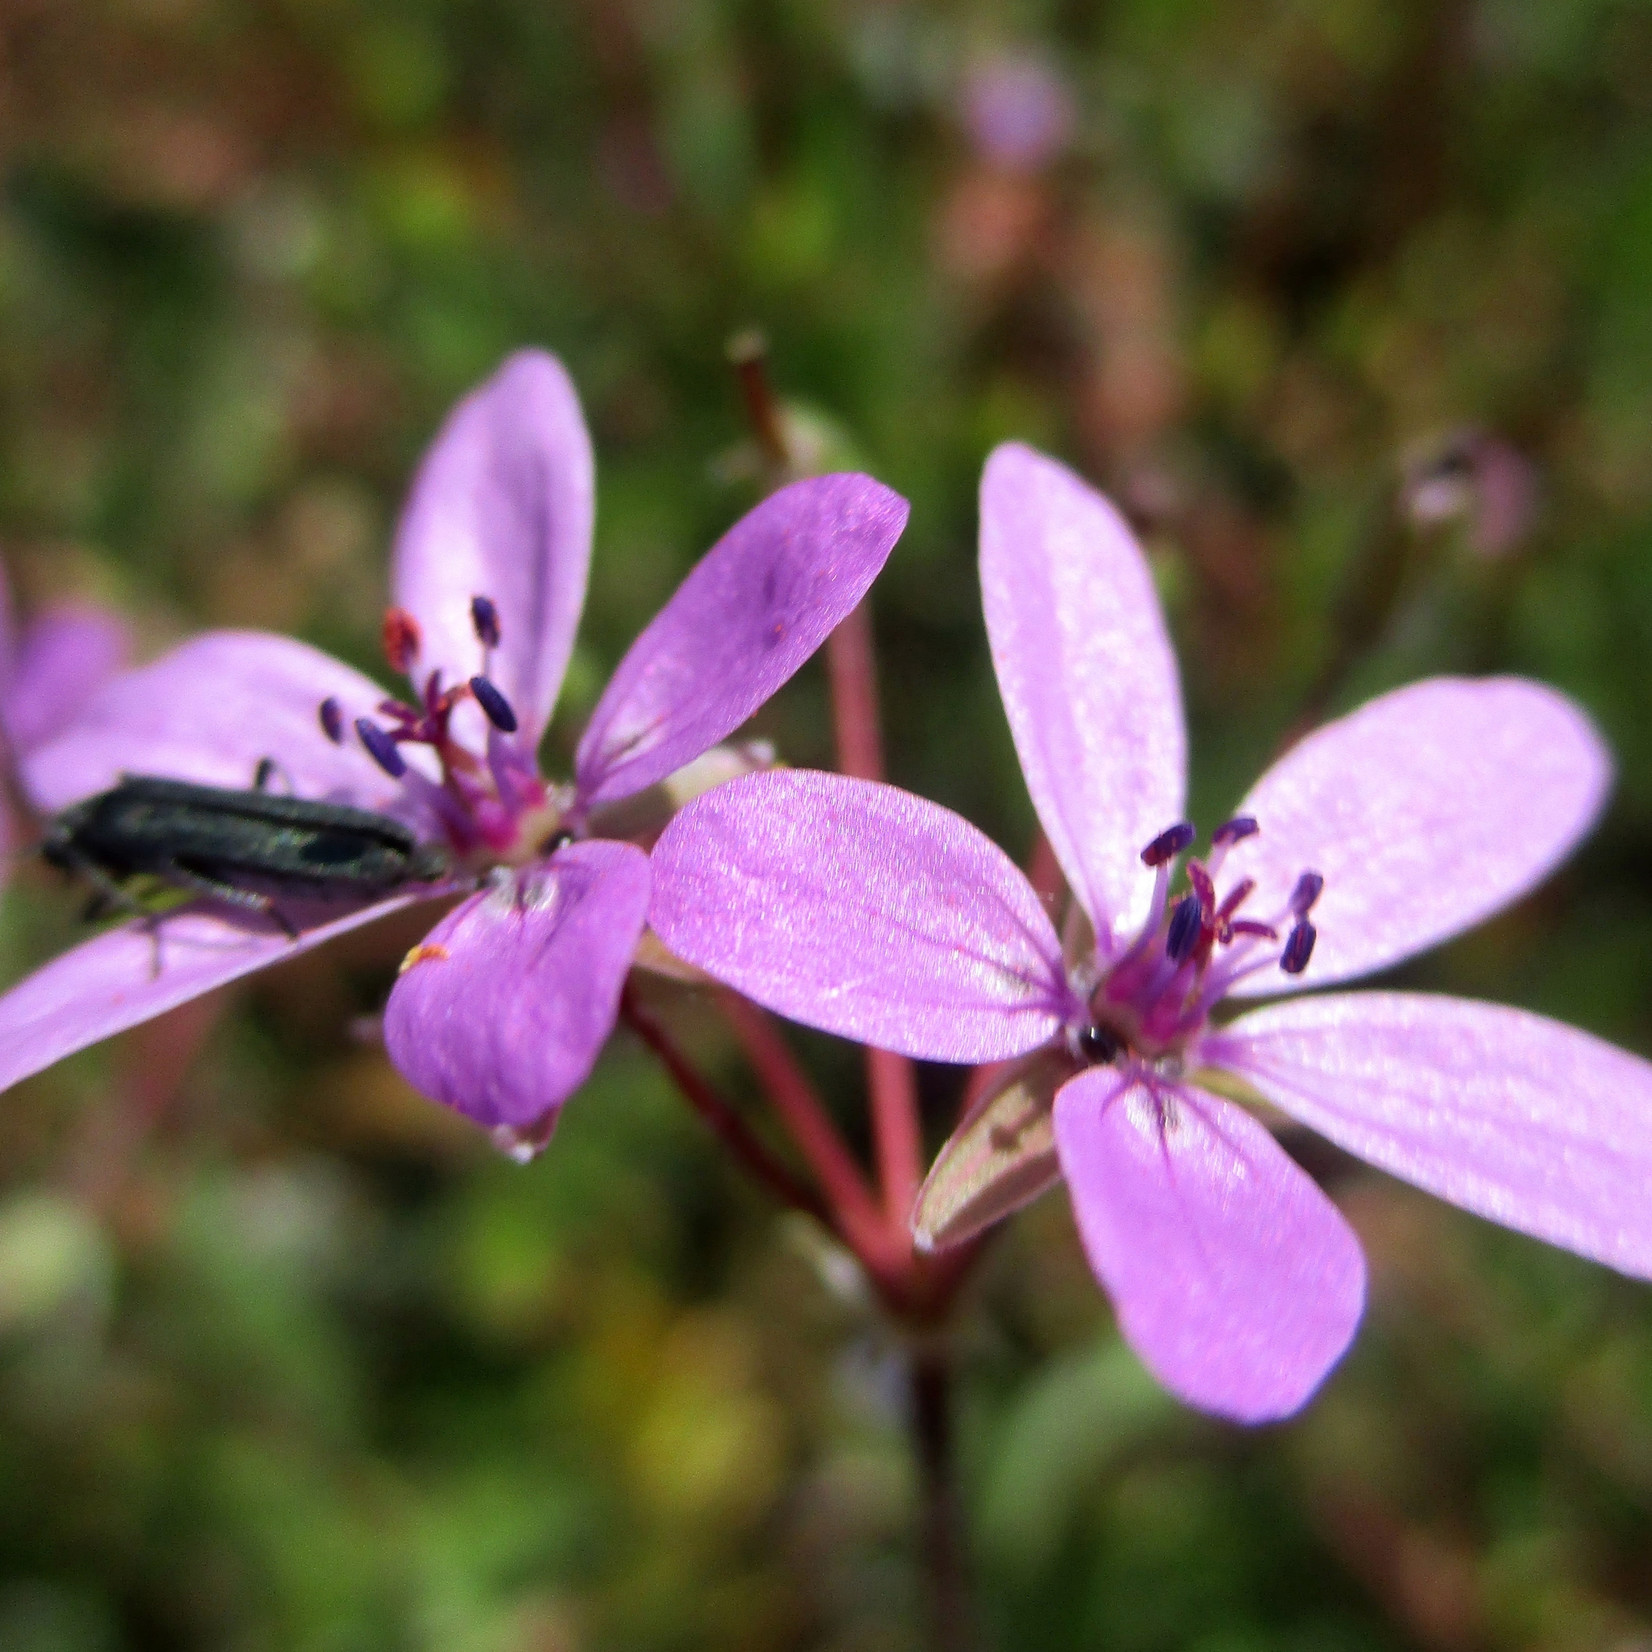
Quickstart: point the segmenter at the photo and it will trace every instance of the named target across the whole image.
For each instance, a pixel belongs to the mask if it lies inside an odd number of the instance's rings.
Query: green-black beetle
[[[40,849],[48,863],[86,878],[98,893],[93,908],[150,911],[129,887],[134,880],[151,879],[174,889],[269,915],[291,935],[297,932],[273,901],[276,895],[331,901],[365,901],[381,897],[407,884],[437,881],[449,871],[449,857],[439,845],[420,844],[408,828],[391,817],[346,806],[271,793],[261,788],[273,765],[260,764],[258,785],[251,789],[220,788],[149,776],[127,776],[114,788],[66,808],[49,823]]]

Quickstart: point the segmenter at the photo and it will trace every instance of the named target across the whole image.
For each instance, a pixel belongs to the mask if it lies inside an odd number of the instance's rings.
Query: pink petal
[[[1335,1207],[1254,1119],[1233,1105],[1185,1084],[1153,1086],[1113,1068],[1093,1068],[1067,1084],[1057,1095],[1054,1118],[1058,1152],[1089,1261],[1114,1301],[1122,1333],[1161,1383],[1188,1403],[1248,1423],[1288,1416],[1304,1404],[1345,1350],[1362,1315],[1365,1269],[1357,1240]]]
[[[746,515],[707,553],[621,661],[577,749],[576,774],[582,810],[634,794],[681,767],[736,729],[792,676],[859,601],[883,566],[909,515],[906,501],[869,477],[848,473],[805,480],[783,488]]]
[[[401,895],[317,924],[293,940],[267,920],[200,909],[178,910],[152,923],[141,920],[101,933],[48,963],[0,998],[0,1090],[41,1071],[66,1056],[156,1016],[214,988],[279,962],[427,896]],[[283,904],[290,918],[318,917],[333,909]]]
[[[1390,965],[1475,924],[1530,889],[1562,859],[1593,822],[1610,788],[1611,755],[1584,714],[1564,696],[1540,684],[1513,678],[1476,679],[1436,678],[1391,692],[1306,737],[1266,772],[1236,812],[1257,818],[1261,831],[1234,848],[1223,870],[1223,882],[1250,875],[1259,884],[1245,911],[1264,919],[1285,900],[1302,870],[1317,870],[1326,882],[1311,917],[1319,936],[1307,971],[1294,979],[1271,969],[1249,978],[1236,989],[1243,995],[1271,994],[1352,978]]]
[[[547,862],[470,898],[448,914],[411,954],[389,999],[384,1025],[387,1048],[397,1067],[418,1089],[485,1126],[527,1129],[551,1114],[586,1079],[615,1023],[621,990],[645,921],[649,896],[649,860],[632,844],[594,840],[563,847]]]
[[[71,723],[90,697],[127,665],[131,651],[131,632],[123,620],[112,611],[89,604],[67,604],[42,614],[24,630],[1,710],[14,750],[28,751],[42,744]]]
[[[516,710],[523,749],[534,750],[556,702],[583,606],[591,549],[594,509],[594,460],[576,392],[560,362],[542,351],[526,350],[513,355],[451,413],[420,467],[398,530],[392,568],[393,601],[416,617],[423,636],[416,677],[420,687],[433,669],[450,685],[484,671],[483,652],[470,615],[473,596],[488,596],[497,607],[502,637],[486,671]]]
[[[1514,1008],[1429,995],[1361,992],[1283,1003],[1250,1013],[1210,1041],[1206,1057],[1243,1074],[1280,1107],[1349,1151],[1458,1205],[1636,1275],[1652,1274],[1652,1065],[1578,1030]]]
[[[1150,840],[1183,816],[1186,747],[1177,668],[1149,570],[1128,525],[1108,501],[1063,466],[1021,445],[1009,444],[993,451],[981,481],[980,564],[985,617],[1001,693],[1034,806],[1071,886],[1095,922],[1104,957],[1143,916],[1153,880],[1138,856]]]
[[[1004,1059],[1050,1040],[1079,1008],[1067,987],[1059,940],[1035,893],[1012,862],[974,827],[951,812],[893,787],[808,771],[772,771],[733,781],[695,800],[679,812],[654,849],[653,926],[671,951],[767,1007],[812,1026],[907,1055],[956,1062]]]
[[[126,773],[147,773],[229,787],[250,786],[260,758],[276,758],[299,795],[347,802],[370,809],[386,809],[400,797],[400,787],[377,767],[353,739],[335,747],[321,731],[317,708],[328,695],[340,699],[348,726],[356,716],[370,713],[384,694],[371,680],[319,651],[289,638],[258,632],[218,631],[192,639],[151,664],[111,680],[86,702],[73,726],[23,759],[23,773],[32,796],[47,813],[113,786]]]

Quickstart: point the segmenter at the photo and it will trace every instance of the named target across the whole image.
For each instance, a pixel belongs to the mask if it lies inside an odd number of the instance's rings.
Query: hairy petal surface
[[[1565,856],[1595,819],[1609,790],[1613,763],[1603,741],[1582,711],[1557,691],[1521,678],[1434,678],[1393,691],[1306,737],[1268,770],[1235,812],[1256,817],[1262,830],[1232,850],[1223,877],[1255,877],[1259,887],[1246,909],[1260,917],[1285,900],[1302,870],[1317,870],[1326,881],[1312,916],[1319,938],[1306,971],[1294,978],[1269,970],[1240,984],[1240,995],[1272,994],[1335,982],[1381,969],[1466,929],[1529,890]]]
[[[908,506],[897,494],[867,476],[847,472],[801,481],[780,490],[743,517],[704,557],[626,654],[598,705],[577,750],[578,807],[586,809],[633,794],[669,775],[735,730],[792,676],[857,604],[885,563],[907,520]]]
[[[693,801],[678,813],[654,849],[653,926],[671,951],[766,1006],[811,1026],[915,1057],[954,1062],[997,1060],[1024,1053],[1049,1040],[1078,1008],[1067,985],[1058,936],[1032,888],[1011,861],[979,831],[954,813],[891,786],[807,771],[772,771],[735,780]]]
[[[556,1109],[587,1077],[615,1024],[620,993],[645,922],[649,896],[649,859],[631,844],[594,840],[563,847],[545,864],[502,881],[454,908],[410,955],[388,1001],[384,1025],[386,1045],[396,1066],[419,1090],[485,1126],[528,1128]]]
[[[1288,1416],[1305,1403],[1349,1344],[1364,1307],[1364,1264],[1358,1242],[1335,1207],[1258,1122],[1235,1106],[1185,1084],[1153,1087],[1113,1068],[1093,1068],[1068,1083],[1056,1097],[1054,1120],[1058,1153],[1087,1255],[1115,1305],[1122,1333],[1161,1383],[1189,1404],[1248,1423]]]
[[[24,630],[0,704],[0,713],[14,751],[33,750],[66,728],[100,688],[126,667],[131,653],[131,633],[124,621],[115,612],[88,604],[72,604],[46,611]]]
[[[1185,793],[1186,741],[1177,669],[1148,567],[1130,529],[1111,504],[1062,465],[1018,444],[1006,444],[990,456],[981,480],[980,569],[986,624],[1002,698],[1034,805],[1068,881],[1093,918],[1104,957],[1142,915],[1153,883],[1138,854],[1151,839],[1182,816]]]
[[[282,902],[283,911],[303,925],[299,938],[291,939],[268,919],[201,908],[174,912],[152,923],[139,920],[101,933],[48,963],[0,998],[0,1090],[44,1069],[66,1056],[152,1018],[217,987],[290,957],[428,896],[407,893],[334,917],[336,909]]]
[[[1288,1113],[1364,1160],[1477,1213],[1636,1275],[1652,1274],[1652,1065],[1587,1034],[1520,1009],[1431,995],[1361,992],[1288,1002],[1252,1012],[1207,1042],[1206,1056],[1245,1076]]]
[[[35,800],[49,813],[113,786],[127,773],[156,774],[208,785],[250,787],[260,759],[276,758],[299,795],[384,810],[396,802],[401,790],[353,740],[335,747],[320,730],[317,707],[328,695],[339,699],[348,721],[371,712],[384,694],[371,680],[322,652],[289,638],[261,632],[221,631],[204,633],[146,666],[114,678],[88,700],[71,728],[23,758],[24,779]]]
[[[501,641],[486,670],[517,711],[521,747],[532,753],[551,715],[567,665],[585,598],[594,519],[594,458],[577,395],[561,363],[544,351],[526,350],[513,355],[451,413],[418,471],[397,532],[392,565],[392,599],[417,619],[424,641],[415,673],[420,688],[432,669],[450,686],[484,670],[483,649],[473,627],[470,602],[478,594],[494,600],[501,623]],[[469,733],[479,746],[483,732],[478,714]]]

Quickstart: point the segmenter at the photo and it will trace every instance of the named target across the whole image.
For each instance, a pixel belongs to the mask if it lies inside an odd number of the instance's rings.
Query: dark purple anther
[[[1141,862],[1150,867],[1158,867],[1184,851],[1194,841],[1195,833],[1194,827],[1189,822],[1182,822],[1168,828],[1152,840],[1141,853]]]
[[[503,693],[485,676],[477,675],[470,678],[470,689],[490,722],[503,733],[514,733],[518,726],[517,717]]]
[[[1315,904],[1323,889],[1324,879],[1318,872],[1308,871],[1300,875],[1290,898],[1289,909],[1297,918],[1305,917]]]
[[[471,615],[476,636],[486,650],[499,647],[501,635],[496,605],[488,597],[479,595],[472,598]]]
[[[1191,955],[1201,933],[1202,917],[1199,899],[1194,895],[1186,895],[1178,901],[1172,912],[1166,938],[1166,953],[1175,964],[1180,965]]]
[[[1299,975],[1304,971],[1311,957],[1317,936],[1314,926],[1304,919],[1298,921],[1289,934],[1280,959],[1280,967],[1286,974]]]
[[[1243,816],[1233,818],[1216,828],[1212,835],[1212,846],[1223,848],[1228,847],[1258,833],[1260,828],[1256,820],[1252,817]]]
[[[321,728],[329,740],[336,745],[342,745],[344,736],[343,710],[337,698],[328,697],[321,702],[318,712]]]
[[[399,779],[407,773],[407,764],[401,755],[393,738],[383,729],[368,718],[357,718],[355,725],[356,731],[364,747],[379,766],[391,777]]]

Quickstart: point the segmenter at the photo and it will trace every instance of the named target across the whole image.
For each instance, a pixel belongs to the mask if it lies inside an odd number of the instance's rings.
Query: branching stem
[[[912,1354],[910,1373],[914,1439],[917,1451],[922,1503],[921,1528],[925,1575],[928,1582],[931,1642],[935,1652],[968,1652],[973,1642],[963,1546],[954,1471],[950,1370],[943,1349],[925,1346]]]
[[[864,601],[833,631],[826,648],[838,766],[845,775],[878,782],[885,774],[873,636],[868,606]],[[903,1236],[923,1175],[923,1144],[915,1074],[910,1060],[890,1052],[868,1048],[866,1054],[867,1083],[880,1184],[889,1220]]]
[[[835,1232],[839,1228],[821,1194],[798,1178],[749,1127],[738,1111],[711,1084],[688,1059],[660,1021],[642,1006],[629,985],[622,996],[621,1018],[659,1059],[686,1100],[742,1165],[787,1206],[809,1213]]]
[[[836,1219],[833,1225],[873,1274],[886,1277],[901,1262],[884,1216],[824,1103],[767,1013],[733,992],[719,993],[718,1005],[764,1087],[774,1109],[814,1173]]]

